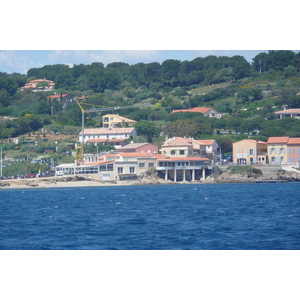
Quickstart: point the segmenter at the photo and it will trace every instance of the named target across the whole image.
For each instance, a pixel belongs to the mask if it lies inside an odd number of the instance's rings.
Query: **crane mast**
[[[106,107],[102,106],[101,108],[96,108],[97,105],[85,103],[81,103],[81,105],[77,100],[76,102],[81,110],[82,116],[82,127],[81,144],[77,147],[78,151],[77,156],[77,163],[78,165],[83,163],[84,153],[84,113],[87,112],[87,113],[92,112],[98,112],[115,110],[119,110],[133,108],[139,108],[152,106],[151,104],[147,103],[143,103],[130,105],[124,106]],[[86,111],[82,106],[82,104],[94,106],[90,109],[86,109]]]

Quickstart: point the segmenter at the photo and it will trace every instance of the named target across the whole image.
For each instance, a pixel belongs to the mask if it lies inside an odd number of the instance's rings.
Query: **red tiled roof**
[[[191,145],[192,141],[188,139],[180,137],[174,137],[164,142],[163,147],[174,146],[187,146]]]
[[[269,137],[268,142],[266,143],[271,144],[280,144],[287,143],[289,139],[289,137]]]
[[[201,145],[208,145],[206,146],[210,145],[213,145],[215,142],[215,140],[194,140],[193,138],[193,142],[194,142]]]
[[[61,95],[53,95],[46,97],[52,99],[56,98],[60,98],[62,96],[63,97],[67,96],[69,94],[63,94],[60,96]]]
[[[285,109],[287,110],[283,110],[275,112],[275,114],[300,114],[300,109]]]
[[[263,144],[267,144],[267,142],[259,141],[260,140],[248,139],[243,139],[245,140],[241,140],[233,143],[233,144],[238,143],[243,141],[254,142],[252,143]]]
[[[102,142],[105,142],[109,140],[110,139],[91,139],[86,142],[91,143],[95,143],[100,142],[98,143]]]
[[[289,138],[288,143],[288,145],[295,144],[300,144],[300,138]]]
[[[127,140],[125,139],[112,139],[108,142],[121,142]]]
[[[190,109],[174,110],[170,113],[173,114],[171,113],[182,112],[195,112],[204,114],[210,111],[213,108],[200,107],[197,107]]]

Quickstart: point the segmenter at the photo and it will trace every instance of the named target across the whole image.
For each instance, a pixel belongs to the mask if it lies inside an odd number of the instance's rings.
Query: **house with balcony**
[[[28,90],[30,90],[34,92],[41,91],[47,92],[53,90],[55,86],[55,84],[53,81],[44,79],[35,79],[37,80],[32,80],[25,84],[25,86],[21,87],[21,91]]]
[[[102,121],[103,125],[102,127],[107,128],[129,127],[135,126],[133,125],[137,123],[137,121],[127,118],[120,116],[117,114],[107,114],[102,117]]]
[[[161,153],[170,156],[199,156],[205,158],[207,158],[215,163],[217,161],[217,157],[218,145],[215,140],[197,140],[192,138],[178,137],[175,137],[167,139],[161,147]]]
[[[296,108],[292,109],[286,109],[279,111],[275,112],[276,115],[279,116],[280,119],[291,118],[293,118],[300,119],[300,109],[295,109]]]
[[[191,112],[200,113],[204,115],[205,116],[212,118],[221,118],[222,114],[218,112],[214,109],[213,108],[201,107],[197,107],[189,109],[173,110],[170,114],[181,112]]]
[[[268,155],[267,157],[268,151],[268,143],[257,140],[251,139],[245,139],[240,141],[239,141],[232,144],[233,148],[233,163],[238,164],[266,164],[268,161]]]
[[[119,140],[124,139],[129,139],[137,137],[137,133],[135,128],[131,127],[127,127],[123,128],[90,128],[84,129],[84,132],[81,131],[79,134],[79,138],[78,139],[81,144],[82,140],[85,143],[92,139],[106,139],[110,140],[119,139]]]
[[[161,147],[161,154],[163,154],[171,157],[173,156],[182,157],[193,156],[194,154],[193,148],[192,141],[188,139],[180,137],[174,137],[170,138],[167,138]]]

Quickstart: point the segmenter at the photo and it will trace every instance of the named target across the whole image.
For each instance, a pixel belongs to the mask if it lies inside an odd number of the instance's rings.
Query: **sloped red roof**
[[[289,138],[290,137],[269,137],[268,142],[266,143],[271,144],[283,144],[288,142]]]
[[[194,107],[196,108],[186,109],[178,110],[174,110],[170,113],[173,114],[171,113],[182,112],[195,112],[204,114],[210,111],[213,108],[199,107]]]
[[[295,144],[300,144],[300,138],[289,138],[288,143],[288,145]]]
[[[53,95],[46,97],[51,99],[60,98],[61,96],[64,97],[68,95],[69,94],[62,94],[60,97],[60,93],[59,95]]]
[[[164,142],[164,145],[163,143],[162,147],[175,146],[187,146],[191,145],[192,141],[185,138],[179,137],[174,137]]]
[[[104,142],[105,142],[109,140],[110,139],[91,139],[86,142],[91,143],[96,143],[99,142],[97,143]]]

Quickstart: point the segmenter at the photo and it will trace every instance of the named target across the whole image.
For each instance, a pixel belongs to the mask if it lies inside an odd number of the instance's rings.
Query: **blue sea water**
[[[300,249],[300,183],[268,184],[193,184],[97,187],[0,190],[0,248],[9,250],[18,249],[56,250],[91,249],[100,250],[104,249],[137,250],[189,250],[293,250]]]

